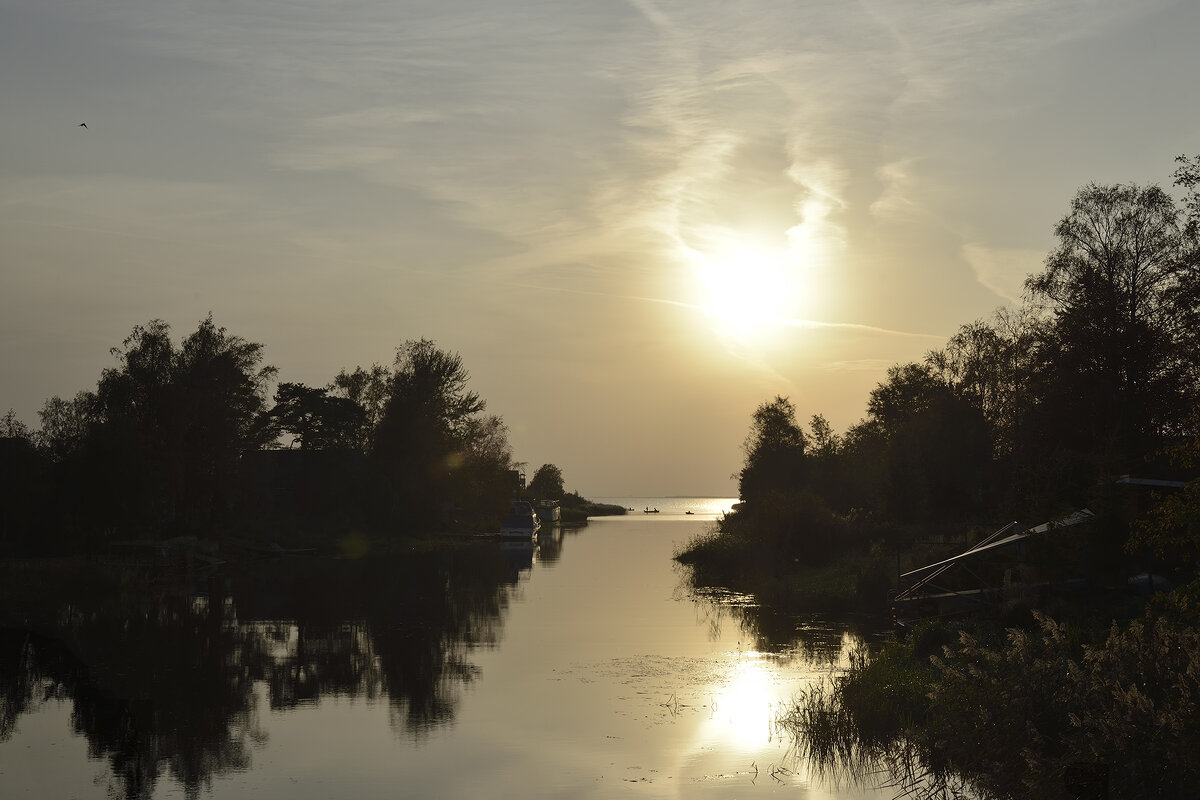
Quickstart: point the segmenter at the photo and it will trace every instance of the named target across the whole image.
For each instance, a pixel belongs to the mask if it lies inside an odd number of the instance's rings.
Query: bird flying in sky
[[[79,127],[84,127],[86,130],[87,126],[86,123],[81,123],[80,122]]]

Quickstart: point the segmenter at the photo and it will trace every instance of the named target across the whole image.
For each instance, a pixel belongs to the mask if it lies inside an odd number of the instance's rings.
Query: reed
[[[952,628],[932,625],[903,640],[893,640],[877,652],[855,651],[847,670],[805,693],[781,722],[816,767],[828,775],[885,776],[904,796],[946,798],[966,787],[977,798],[1041,797],[1194,798],[1200,781],[1200,637],[1195,622],[1196,608],[1180,593],[1153,604],[1140,619],[1114,624],[1097,641],[1039,613],[1028,628]]]

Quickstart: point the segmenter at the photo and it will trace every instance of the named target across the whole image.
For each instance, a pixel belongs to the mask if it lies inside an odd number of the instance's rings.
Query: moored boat
[[[531,504],[527,501],[515,500],[510,504],[510,509],[501,524],[500,534],[503,539],[532,539],[536,534],[540,526],[540,521]]]
[[[538,519],[540,525],[552,527],[560,523],[562,518],[562,514],[560,501],[556,500],[541,500],[533,504],[535,513]]]

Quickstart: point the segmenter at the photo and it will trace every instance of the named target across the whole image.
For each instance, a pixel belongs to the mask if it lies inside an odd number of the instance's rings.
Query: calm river
[[[693,593],[671,555],[733,501],[625,498],[636,512],[542,535],[536,548],[485,546],[403,559],[348,561],[303,559],[257,564],[195,577],[187,587],[151,581],[124,582],[47,573],[24,586],[20,608],[5,608],[0,637],[0,797],[8,798],[612,798],[734,798],[776,796],[811,798],[890,797],[892,793],[829,785],[810,772],[774,720],[799,688],[839,667],[861,629],[831,620],[764,614],[727,592]]]

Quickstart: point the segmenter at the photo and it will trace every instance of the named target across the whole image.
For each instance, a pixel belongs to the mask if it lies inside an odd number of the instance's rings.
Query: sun
[[[795,290],[789,273],[787,261],[783,255],[749,247],[730,247],[713,256],[695,255],[694,262],[702,297],[700,303],[718,333],[742,342],[760,339],[786,315],[792,302]]]

